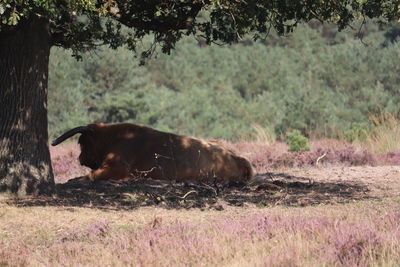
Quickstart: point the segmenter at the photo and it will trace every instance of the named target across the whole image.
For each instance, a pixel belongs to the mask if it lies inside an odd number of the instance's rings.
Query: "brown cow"
[[[53,147],[77,133],[82,133],[78,141],[81,147],[81,152],[79,159],[81,164],[90,167],[92,171],[88,178],[95,180],[118,179],[125,179],[139,177],[147,177],[155,179],[185,181],[189,180],[206,181],[216,179],[217,182],[246,182],[253,178],[253,170],[248,160],[237,155],[232,151],[225,149],[214,142],[208,142],[200,139],[163,132],[140,125],[124,123],[126,124],[93,124],[77,127],[68,131],[52,142]]]

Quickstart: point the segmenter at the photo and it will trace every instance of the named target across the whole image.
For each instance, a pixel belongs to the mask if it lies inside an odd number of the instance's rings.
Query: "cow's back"
[[[186,180],[209,180],[215,177],[219,180],[224,182],[235,181],[241,181],[251,179],[252,175],[252,171],[250,163],[245,159],[226,149],[214,143],[192,137],[184,136],[158,131],[151,128],[139,125],[133,125],[127,124],[124,126],[120,126],[119,130],[124,132],[120,138],[119,144],[115,146],[116,153],[120,154],[132,176],[141,177],[147,177],[156,179],[185,181]]]

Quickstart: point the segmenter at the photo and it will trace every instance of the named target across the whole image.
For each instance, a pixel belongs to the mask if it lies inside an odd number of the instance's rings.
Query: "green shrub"
[[[308,144],[308,139],[302,135],[301,134],[299,130],[293,130],[287,135],[286,140],[287,145],[288,143],[289,148],[288,150],[292,152],[303,151],[308,151],[310,150],[310,146]]]
[[[366,141],[367,137],[368,137],[368,133],[366,129],[360,125],[353,125],[350,130],[345,131],[344,136],[346,141],[350,142],[351,143],[358,142],[362,142]]]

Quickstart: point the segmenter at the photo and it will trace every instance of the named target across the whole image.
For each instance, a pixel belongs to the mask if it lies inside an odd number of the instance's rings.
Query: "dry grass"
[[[276,137],[272,130],[266,128],[261,126],[261,125],[254,123],[251,125],[253,129],[253,133],[251,137],[251,141],[257,143],[261,143],[265,144],[270,145],[276,142]]]
[[[369,135],[366,141],[366,148],[372,151],[383,153],[387,152],[396,151],[400,151],[400,120],[393,115],[389,113],[382,113],[382,114],[370,117],[371,122],[376,126]]]
[[[134,265],[149,266],[181,266],[186,265],[205,266],[241,266],[245,265],[258,266],[361,266],[374,265],[395,266],[400,260],[400,219],[398,200],[391,202],[364,202],[339,206],[325,206],[301,208],[284,208],[280,207],[264,209],[252,208],[231,208],[223,211],[173,210],[150,208],[128,211],[103,211],[95,209],[58,207],[29,207],[19,208],[7,205],[1,205],[0,224],[0,264],[14,266],[91,266],[95,265],[110,266]]]

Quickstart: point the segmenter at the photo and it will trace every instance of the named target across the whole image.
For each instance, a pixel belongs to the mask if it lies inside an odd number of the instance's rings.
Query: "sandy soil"
[[[400,166],[378,166],[374,167],[368,166],[358,166],[356,167],[341,167],[319,168],[312,168],[300,170],[289,170],[288,173],[294,176],[300,176],[306,179],[312,179],[314,180],[339,184],[360,186],[364,188],[367,196],[373,198],[388,198],[400,196]]]

